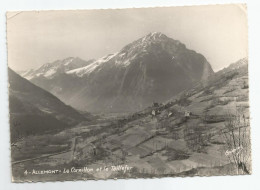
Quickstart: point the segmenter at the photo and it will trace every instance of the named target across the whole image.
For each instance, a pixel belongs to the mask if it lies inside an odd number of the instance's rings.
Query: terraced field
[[[92,179],[93,177],[103,179],[107,178],[136,177],[140,176],[145,177],[156,177],[169,176],[237,174],[238,172],[235,165],[225,153],[227,150],[226,142],[221,132],[226,129],[227,122],[238,114],[243,115],[244,120],[249,121],[248,80],[247,64],[232,69],[228,68],[221,71],[213,76],[206,82],[202,82],[174,97],[169,101],[151,106],[144,110],[131,115],[123,115],[117,118],[111,119],[107,118],[100,123],[82,123],[71,129],[67,129],[59,133],[46,135],[29,137],[19,143],[17,149],[20,149],[23,154],[17,153],[13,165],[14,176],[23,173],[25,168],[29,169],[54,168],[84,167],[93,168],[116,165],[127,165],[133,167],[129,172],[81,173],[73,174],[78,180],[78,177]],[[66,179],[66,174],[60,175],[46,175],[42,177],[49,180]],[[44,146],[48,147],[53,146],[54,152],[44,152]],[[28,160],[29,155],[37,155],[37,150],[40,158]],[[50,139],[59,139],[59,141],[50,143]],[[246,168],[251,168],[250,163]],[[28,145],[28,142],[36,142]],[[31,178],[33,181],[34,177],[32,174]],[[249,132],[246,134],[249,139]],[[73,175],[67,178],[73,178]],[[243,127],[249,127],[249,125]]]

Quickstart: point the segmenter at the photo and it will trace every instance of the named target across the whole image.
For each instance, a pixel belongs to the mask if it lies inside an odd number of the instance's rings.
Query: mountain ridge
[[[172,39],[163,34],[158,32],[154,32],[136,40],[122,48],[119,52],[107,55],[99,59],[94,60],[85,66],[66,71],[52,78],[47,78],[42,75],[32,78],[30,81],[39,86],[52,93],[68,104],[78,109],[93,112],[133,112],[141,109],[149,105],[153,102],[161,102],[166,100],[175,94],[191,86],[193,82],[204,80],[214,72],[204,56],[186,48],[180,41]]]
[[[21,73],[21,76],[29,80],[33,78],[43,76],[47,78],[53,78],[55,75],[64,73],[67,71],[81,67],[85,66],[91,63],[94,60],[90,60],[86,61],[81,59],[77,57],[69,57],[62,60],[57,60],[51,63],[48,63],[44,64],[38,68],[36,69],[31,69],[26,72]]]

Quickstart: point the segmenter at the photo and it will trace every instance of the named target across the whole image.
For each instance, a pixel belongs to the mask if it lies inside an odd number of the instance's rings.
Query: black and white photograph
[[[11,166],[12,182],[35,182],[142,178],[251,175],[252,171],[251,156],[250,119],[248,59],[248,29],[246,4],[230,4],[226,5],[212,5],[114,9],[75,10],[23,11],[11,11],[6,13],[7,32],[8,82]]]

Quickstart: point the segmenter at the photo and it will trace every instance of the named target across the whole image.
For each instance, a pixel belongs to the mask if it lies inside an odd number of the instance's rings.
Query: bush
[[[232,80],[235,76],[239,74],[238,72],[230,72],[232,73],[228,73],[225,77],[226,82],[228,80]]]
[[[186,128],[184,130],[184,140],[186,141],[188,148],[192,150],[192,151],[199,152],[206,152],[205,147],[208,146],[211,140],[211,137],[214,136],[210,133],[208,131],[205,127],[195,126],[186,126]]]
[[[177,102],[178,105],[182,106],[186,106],[190,105],[191,101],[189,100],[188,99],[186,96],[184,96],[180,98]]]
[[[168,147],[164,150],[167,151],[163,154],[161,155],[166,156],[167,156],[167,160],[169,161],[180,160],[184,160],[189,158],[190,156],[187,152],[180,150],[178,150]]]
[[[203,94],[206,95],[211,95],[213,93],[212,90],[211,90],[208,88],[204,90]]]
[[[226,119],[227,118],[223,115],[205,115],[203,118],[204,123],[215,123],[224,122]]]
[[[243,96],[238,96],[236,99],[237,102],[244,102],[249,100],[248,97],[249,96],[245,96],[241,95]]]
[[[245,81],[244,80],[242,89],[248,89],[249,87],[248,83]]]

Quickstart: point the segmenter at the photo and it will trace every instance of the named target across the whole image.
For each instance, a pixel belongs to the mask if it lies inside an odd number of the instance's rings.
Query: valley
[[[213,74],[206,80],[196,81],[188,88],[178,93],[165,101],[155,102],[143,109],[132,113],[108,114],[104,113],[92,116],[64,129],[47,131],[42,134],[33,134],[18,140],[12,148],[12,162],[13,178],[18,181],[39,181],[38,175],[24,174],[25,170],[29,171],[36,170],[55,170],[62,171],[66,168],[103,168],[121,165],[131,167],[127,172],[120,171],[98,172],[79,172],[42,175],[41,181],[47,180],[51,181],[71,179],[93,179],[153,177],[180,176],[190,176],[246,174],[246,169],[236,168],[236,163],[225,154],[229,149],[226,138],[230,131],[227,124],[237,121],[240,126],[231,131],[240,137],[240,132],[244,130],[243,139],[249,142],[243,144],[243,151],[250,151],[249,108],[248,68],[247,59],[242,59],[226,68]],[[249,162],[245,162],[246,167],[249,171],[251,167]]]

